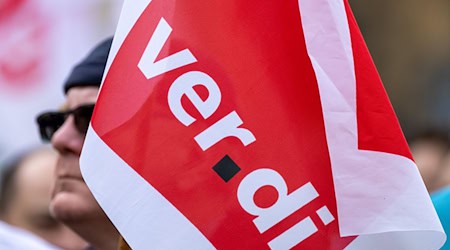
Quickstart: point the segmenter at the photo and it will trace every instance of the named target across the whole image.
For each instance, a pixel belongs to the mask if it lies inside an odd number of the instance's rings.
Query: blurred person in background
[[[410,146],[413,156],[427,188],[430,193],[433,204],[437,212],[445,232],[449,235],[450,231],[450,139],[445,131],[441,131],[436,129],[431,129],[418,135],[410,141]],[[450,250],[450,242],[447,237],[447,240],[441,250]]]
[[[450,235],[450,151],[446,157],[445,162],[442,169],[437,181],[438,186],[445,186],[432,193],[431,196],[432,200],[437,212],[444,229],[447,235],[447,240],[441,250],[450,250],[450,239],[449,241]]]
[[[113,250],[122,247],[123,242],[120,238],[119,233],[97,202],[84,181],[80,171],[79,160],[84,141],[98,93],[112,41],[112,38],[104,41],[94,48],[86,58],[74,67],[64,86],[64,91],[66,99],[65,104],[66,110],[62,112],[46,112],[38,116],[37,120],[40,130],[42,139],[49,141],[58,152],[58,157],[56,171],[56,179],[50,205],[50,209],[53,216],[71,228],[90,244],[89,249]]]
[[[450,176],[448,177],[442,176],[446,172],[450,172],[445,170],[445,161],[450,149],[450,141],[446,132],[435,129],[430,129],[419,134],[410,140],[410,148],[414,159],[417,165],[421,175],[427,188],[430,193],[450,184]]]
[[[1,180],[0,205],[0,218],[3,222],[0,231],[0,249],[62,249],[75,250],[84,249],[88,244],[76,234],[64,225],[53,218],[50,214],[49,209],[51,189],[54,181],[54,174],[57,155],[56,151],[48,147],[40,147],[29,151],[13,159],[4,169]]]
[[[446,156],[444,157],[442,166],[439,170],[438,175],[435,182],[436,190],[437,193],[440,189],[442,189],[450,185],[450,146],[449,149],[447,152]]]

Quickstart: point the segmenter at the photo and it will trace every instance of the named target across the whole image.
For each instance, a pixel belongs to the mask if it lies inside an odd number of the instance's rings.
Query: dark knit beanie
[[[87,57],[74,67],[72,71],[66,81],[64,85],[64,93],[67,94],[68,90],[73,87],[82,86],[100,86],[112,42],[112,38],[109,38],[99,44],[89,53]]]

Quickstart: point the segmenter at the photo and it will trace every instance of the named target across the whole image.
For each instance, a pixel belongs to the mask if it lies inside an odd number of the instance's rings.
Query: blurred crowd
[[[0,190],[0,245],[1,249],[57,249],[56,247],[64,249],[83,249],[88,244],[76,234],[52,216],[49,209],[51,192],[56,164],[57,152],[50,147],[43,146],[30,149],[15,156],[8,160],[3,169]]]

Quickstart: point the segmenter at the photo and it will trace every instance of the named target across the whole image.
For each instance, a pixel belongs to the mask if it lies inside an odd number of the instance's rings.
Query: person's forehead
[[[66,97],[66,101],[64,105],[66,108],[71,109],[78,107],[78,106],[90,103],[95,103],[97,99],[98,91],[99,93],[99,88],[94,86],[87,86],[83,87],[79,86],[81,87],[74,87],[70,89],[67,93]]]

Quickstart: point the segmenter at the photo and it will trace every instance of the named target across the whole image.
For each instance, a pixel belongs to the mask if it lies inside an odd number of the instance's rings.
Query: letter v
[[[193,55],[188,49],[185,49],[160,60],[156,62],[156,57],[158,56],[172,31],[172,29],[165,19],[161,18],[138,64],[139,69],[140,69],[147,79],[157,76],[178,68],[198,61],[196,59]]]

